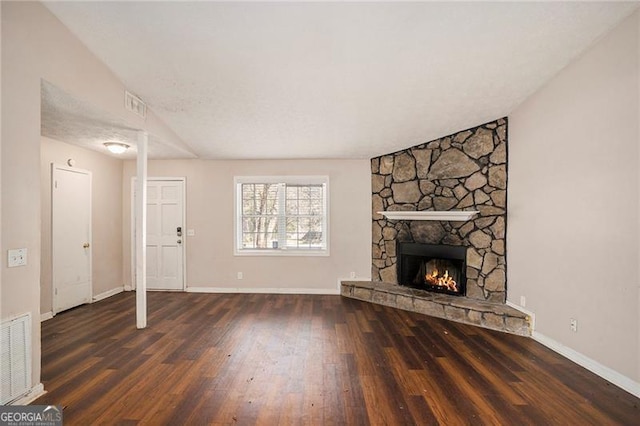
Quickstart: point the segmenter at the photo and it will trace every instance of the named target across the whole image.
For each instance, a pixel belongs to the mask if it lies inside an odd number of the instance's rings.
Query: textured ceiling
[[[119,118],[110,115],[88,103],[80,100],[47,81],[41,81],[41,135],[104,153],[118,158],[129,159],[136,159],[138,130]],[[172,144],[167,143],[153,134],[148,134],[148,157],[154,159],[195,158],[193,154]],[[127,144],[131,147],[123,154],[116,155],[109,152],[104,145],[105,142],[118,142]]]
[[[88,46],[135,93],[202,158],[367,158],[405,148],[506,115],[548,80],[637,7],[636,3],[531,2],[467,3],[394,3],[357,3],[132,2],[46,2],[46,6]]]

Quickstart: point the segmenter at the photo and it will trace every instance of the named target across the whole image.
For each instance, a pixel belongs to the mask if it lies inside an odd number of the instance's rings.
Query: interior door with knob
[[[92,294],[91,241],[91,172],[84,170],[62,166],[53,164],[52,169],[52,269],[53,303],[52,309],[54,314],[91,301]]]
[[[149,178],[147,192],[147,290],[184,290],[184,180],[164,180]]]

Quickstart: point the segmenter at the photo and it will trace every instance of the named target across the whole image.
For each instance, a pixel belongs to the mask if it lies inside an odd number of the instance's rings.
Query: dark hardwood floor
[[[173,425],[280,425],[296,424],[319,425],[456,425],[460,424],[541,425],[636,425],[640,423],[639,400],[532,340],[336,296],[149,293],[149,327],[143,331],[135,328],[135,294],[125,293],[65,312],[42,324],[42,378],[48,393],[33,403],[63,405],[65,425],[126,424]]]

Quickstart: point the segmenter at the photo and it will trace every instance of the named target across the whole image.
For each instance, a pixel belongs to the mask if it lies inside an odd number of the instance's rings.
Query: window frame
[[[234,256],[241,256],[329,256],[330,252],[330,229],[329,225],[330,221],[329,190],[329,176],[321,175],[315,175],[311,176],[234,176]],[[289,248],[285,247],[257,249],[253,248],[247,249],[242,248],[242,184],[273,184],[296,185],[324,185],[323,198],[323,215],[324,219],[322,229],[324,239],[325,247],[321,249]],[[282,213],[286,219],[286,207],[282,205],[283,211]]]

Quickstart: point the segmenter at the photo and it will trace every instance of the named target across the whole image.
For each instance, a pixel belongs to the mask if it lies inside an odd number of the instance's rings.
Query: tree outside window
[[[286,251],[290,252],[323,251],[327,249],[327,217],[326,212],[327,184],[324,179],[312,178],[310,183],[305,183],[303,178],[296,178],[291,181],[268,182],[252,181],[248,178],[237,178],[237,194],[240,201],[238,223],[242,225],[236,229],[238,236],[237,252],[246,251]]]

